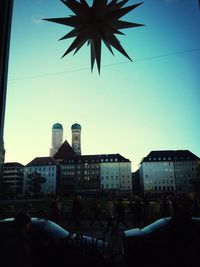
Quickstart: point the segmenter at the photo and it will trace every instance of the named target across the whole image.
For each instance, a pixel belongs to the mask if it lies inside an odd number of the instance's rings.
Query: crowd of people
[[[114,198],[109,195],[104,203],[101,198],[95,198],[88,201],[89,216],[87,218],[90,228],[96,223],[101,227],[105,234],[109,231],[117,231],[121,225],[124,229],[144,226],[159,218],[171,216],[172,218],[173,229],[175,229],[175,236],[178,234],[182,235],[184,231],[184,223],[190,223],[190,217],[200,217],[200,203],[199,198],[186,195],[178,196],[165,196],[167,195],[153,201],[147,198],[135,197],[125,201],[123,198]],[[6,250],[10,253],[7,256],[5,252],[6,260],[6,266],[25,267],[32,267],[32,256],[31,244],[27,233],[31,224],[31,215],[23,212],[14,217],[12,231],[9,236],[5,245]],[[61,199],[57,196],[53,198],[49,208],[49,219],[50,219],[58,224],[62,224],[63,216],[67,216],[68,223],[72,226],[80,227],[83,219],[83,213],[85,212],[82,198],[78,195],[74,195],[69,208],[70,212],[63,214],[62,209],[63,210]],[[12,258],[8,256],[12,254]]]
[[[68,225],[71,226],[80,227],[83,220],[89,221],[89,226],[93,226],[96,224],[101,227],[105,227],[105,232],[116,229],[120,227],[126,228],[135,228],[147,225],[157,219],[170,216],[200,216],[200,203],[197,197],[191,197],[187,195],[177,196],[167,196],[165,195],[159,198],[153,200],[146,197],[142,198],[137,196],[125,200],[119,197],[117,198],[109,196],[103,202],[101,198],[96,197],[92,199],[88,199],[87,203],[88,203],[87,207],[83,204],[84,202],[80,195],[75,194],[70,202],[70,206],[66,207],[61,206],[61,201],[59,197],[54,198],[50,206],[49,219],[59,224],[63,220],[67,221]]]

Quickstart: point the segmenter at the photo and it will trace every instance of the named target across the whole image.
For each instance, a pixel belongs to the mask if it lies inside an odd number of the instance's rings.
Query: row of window
[[[5,179],[5,176],[3,180],[6,181],[23,181],[23,177],[18,177],[20,176],[16,177],[12,177],[14,176],[10,177],[6,177]]]
[[[82,171],[77,171],[77,173],[73,171],[64,171],[62,174],[62,175],[67,176],[67,175],[72,176],[77,175],[75,174],[80,175],[82,174],[87,175],[98,175],[99,173],[99,171],[95,170],[97,171],[88,171],[80,172]]]
[[[15,178],[15,177],[18,178],[23,177],[23,173],[9,173],[5,174],[4,172],[3,179],[6,179],[10,177]]]
[[[178,172],[187,172],[185,171],[190,172],[198,172],[198,168],[196,167],[197,168],[191,167],[190,169],[188,168],[183,168],[185,169],[181,168],[177,168],[176,166],[175,171]]]
[[[116,177],[110,176],[112,177],[106,176],[107,177],[102,176],[101,178],[102,182],[104,180],[108,180],[106,181],[111,180],[118,180],[119,177],[117,175]],[[128,179],[125,181],[129,183],[131,181]],[[122,176],[122,178],[127,178],[124,176]],[[124,182],[124,179],[121,181]],[[129,176],[126,177],[129,178]]]
[[[174,180],[156,180],[158,181],[152,180],[147,180],[146,179],[145,184],[173,184],[174,182]]]
[[[91,163],[89,162],[93,163],[106,162],[116,162],[121,161],[119,162],[123,161],[118,159],[119,158],[105,158],[103,159],[102,157],[101,159],[97,159],[87,160],[88,159],[82,160],[84,159],[77,161],[80,163]],[[73,164],[73,161],[72,162]]]
[[[9,167],[5,167],[4,170],[4,172],[9,171],[18,171],[22,172],[23,170],[23,168]]]
[[[50,166],[52,167],[35,167],[25,168],[25,171],[33,172],[36,171],[47,171],[47,170],[51,171],[55,171],[56,169],[56,167],[54,166]]]
[[[145,189],[145,191],[174,191],[175,190],[173,186],[146,186]]]
[[[102,184],[101,187],[103,189],[131,189],[131,187],[129,186],[125,187],[123,186],[119,187],[121,186],[118,184]]]
[[[152,174],[150,175],[146,174],[145,176],[145,180],[146,178],[151,179],[157,180],[162,176],[164,175],[160,175],[162,174],[156,176]],[[166,175],[165,173],[164,177],[167,178],[174,178],[174,176],[172,175]]]
[[[182,157],[172,157],[174,158],[170,157],[152,157],[154,158],[149,157],[148,160],[150,161],[154,161],[169,160],[173,160],[171,161],[175,160],[173,161],[184,160],[189,160],[192,158],[188,157],[184,157],[180,156]]]
[[[113,179],[118,180],[118,176],[113,177],[115,176],[109,176],[111,177],[107,176],[103,177],[105,176],[101,176],[101,180],[107,179],[108,181],[110,177],[110,180],[115,180]]]
[[[172,172],[175,170],[172,168],[166,168],[168,167],[163,168],[163,166],[159,165],[161,166],[157,165],[155,169],[155,165],[150,167],[152,168],[148,171],[151,172]]]
[[[177,188],[178,191],[182,191],[186,192],[194,190],[193,189],[193,187],[192,186],[188,186],[178,185]]]
[[[93,164],[91,165],[86,163],[83,165],[62,165],[62,169],[75,169],[77,166],[77,169],[82,169],[82,168],[86,169],[90,168],[91,169],[97,169],[95,168],[99,169],[99,165]]]

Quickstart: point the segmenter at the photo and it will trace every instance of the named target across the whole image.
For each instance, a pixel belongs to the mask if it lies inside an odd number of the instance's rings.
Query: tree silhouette
[[[40,173],[34,172],[27,175],[29,176],[27,176],[28,182],[27,180],[28,187],[28,191],[33,193],[34,196],[36,196],[40,194],[41,192],[42,184],[46,182],[46,178],[42,177]]]
[[[200,177],[199,177],[195,179],[191,179],[191,183],[193,186],[194,192],[200,199]]]

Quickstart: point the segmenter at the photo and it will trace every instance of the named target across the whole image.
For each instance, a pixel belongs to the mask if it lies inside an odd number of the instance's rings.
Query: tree
[[[200,195],[200,179],[199,178],[197,179],[192,179],[191,182],[193,186],[195,194],[196,193],[199,197]]]
[[[34,196],[40,195],[41,191],[42,184],[46,182],[46,178],[42,177],[40,173],[34,172],[27,175],[29,176],[27,176],[28,182],[27,180],[28,187],[28,191],[33,193]]]

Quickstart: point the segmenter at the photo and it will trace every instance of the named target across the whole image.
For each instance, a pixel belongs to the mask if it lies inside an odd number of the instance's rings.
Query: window
[[[123,130],[124,135],[123,142],[123,148],[127,147],[127,144],[131,144],[133,136],[133,129],[130,123],[135,116],[135,112],[133,112],[134,108],[130,105],[132,97],[131,96],[132,92],[128,86],[127,87],[130,91],[126,94],[123,92],[121,95],[120,87],[115,90],[116,87],[120,86],[123,82],[120,77],[119,73],[122,72],[130,73],[130,77],[134,79],[134,75],[131,76],[133,72],[132,67],[126,66],[126,68],[122,66],[120,71],[115,69],[113,72],[115,73],[114,78],[110,75],[113,86],[110,86],[111,90],[113,90],[105,99],[97,97],[98,94],[94,93],[92,96],[92,107],[88,97],[88,93],[84,92],[84,90],[80,90],[77,92],[74,88],[80,88],[84,81],[89,85],[91,83],[87,83],[88,79],[92,78],[91,88],[98,88],[98,79],[95,78],[96,73],[95,75],[89,73],[78,71],[79,67],[73,67],[79,62],[85,62],[85,56],[83,52],[83,58],[78,55],[75,61],[70,57],[60,61],[61,53],[62,53],[56,41],[52,36],[55,28],[56,35],[58,31],[62,30],[62,26],[56,24],[52,25],[51,23],[41,20],[46,17],[59,17],[60,12],[67,12],[66,16],[70,15],[71,11],[63,7],[62,3],[58,3],[57,8],[53,8],[55,7],[53,2],[60,2],[58,1],[40,1],[39,9],[37,6],[36,1],[27,0],[26,3],[31,3],[31,6],[25,5],[22,7],[24,1],[18,0],[15,5],[14,10],[13,25],[15,25],[12,30],[13,38],[11,39],[16,40],[11,44],[10,61],[11,71],[9,76],[11,81],[8,84],[8,90],[12,95],[19,87],[20,89],[16,95],[16,102],[18,107],[20,103],[20,100],[23,96],[23,101],[24,105],[20,106],[20,110],[15,110],[19,113],[12,117],[17,117],[19,121],[19,125],[23,125],[23,129],[28,129],[32,136],[30,138],[29,145],[27,144],[29,148],[30,154],[32,149],[40,147],[40,144],[44,144],[48,136],[42,132],[40,126],[44,127],[44,132],[52,126],[50,125],[46,125],[46,117],[51,115],[48,110],[52,111],[52,107],[54,107],[54,113],[58,110],[62,111],[66,103],[67,95],[70,95],[70,100],[74,98],[74,101],[79,102],[84,103],[84,112],[80,112],[81,110],[81,106],[78,102],[75,108],[72,101],[69,101],[68,109],[67,110],[67,114],[63,114],[64,112],[59,113],[54,115],[58,120],[65,121],[69,119],[66,123],[66,125],[69,125],[69,129],[65,129],[70,131],[70,124],[71,118],[74,118],[74,107],[76,110],[76,115],[82,122],[87,116],[88,120],[87,119],[88,123],[93,122],[95,123],[94,127],[90,125],[83,125],[84,128],[88,127],[93,127],[94,132],[90,132],[93,139],[98,140],[99,134],[103,135],[108,133],[108,140],[114,148],[113,141],[118,144],[121,142],[116,142],[118,137],[111,138],[115,135],[118,135],[119,130]],[[187,27],[183,27],[179,28],[181,23],[174,24],[176,15],[177,16],[185,14],[185,4],[187,1],[179,1],[184,3],[179,5],[177,0],[177,5],[173,5],[169,4],[166,9],[166,4],[164,1],[157,1],[162,2],[163,6],[159,6],[159,11],[163,12],[164,8],[168,12],[177,6],[181,8],[180,14],[175,11],[170,13],[173,14],[169,17],[168,15],[162,17],[165,22],[166,27],[171,27],[168,25],[174,25],[171,28],[166,28],[166,40],[170,39],[168,47],[164,41],[164,48],[160,50],[159,42],[152,41],[152,51],[147,52],[152,54],[148,56],[151,57],[154,51],[161,51],[164,55],[168,51],[164,51],[170,47],[171,52],[182,50],[188,42],[187,37],[189,32],[187,32],[193,24],[191,36],[194,34],[193,39],[190,39],[191,45],[195,46],[199,38],[198,34],[198,23],[195,28],[197,18],[192,17],[192,24]],[[163,73],[169,73],[169,75],[160,75],[160,79],[162,82],[162,86],[166,86],[172,78],[177,79],[173,72],[168,65],[173,66],[175,71],[177,69],[177,61],[180,60],[178,66],[183,69],[179,73],[183,74],[181,78],[177,81],[178,87],[174,82],[174,88],[181,88],[182,85],[178,82],[185,84],[190,84],[184,79],[188,76],[188,81],[191,76],[191,72],[189,75],[189,66],[193,66],[191,71],[195,69],[198,70],[199,68],[199,63],[193,62],[192,58],[194,58],[192,53],[191,58],[190,58],[190,54],[180,53],[180,58],[176,59],[173,57],[168,57],[168,64],[164,59],[162,63],[155,58],[155,69],[152,69],[152,73],[159,76],[158,71],[162,65],[163,69]],[[145,11],[146,14],[142,18],[143,14],[142,9],[149,5],[145,2],[138,10],[140,18],[138,22],[144,22],[145,25],[149,19],[153,19],[149,24],[160,28],[159,17],[155,21],[152,15],[154,11],[150,5]],[[8,118],[7,131],[6,130],[8,140],[6,140],[5,144],[10,143],[13,138],[13,133],[11,125],[15,118]],[[89,117],[92,114],[91,110],[98,106],[99,103],[102,103],[102,99],[106,108],[103,108],[96,118],[96,121]],[[39,105],[37,109],[35,109],[34,116],[32,119],[26,121],[22,121],[24,115],[27,109],[34,110],[35,105]],[[142,94],[138,99],[142,102],[137,104],[143,107],[142,111],[137,113],[138,121],[141,121],[139,116],[141,112],[147,115],[147,105],[143,105],[144,96]],[[123,161],[123,157],[121,158],[119,154],[113,154],[112,158],[104,160],[107,162],[108,160],[117,162],[118,160],[120,161],[119,165]],[[9,111],[8,115],[9,114],[13,114],[12,110],[14,106],[12,102],[14,98],[13,95],[8,100],[7,107]],[[59,83],[59,89],[63,93],[59,95],[65,96],[58,99],[60,101],[54,101],[58,98],[54,96],[57,92],[53,93],[53,91]],[[177,126],[178,123],[174,121],[176,116],[170,116],[170,109],[166,115],[170,117],[173,128]],[[153,163],[153,159],[155,162],[157,157],[153,157],[153,155],[158,155],[162,156],[162,153],[151,153],[149,159],[149,164]],[[180,36],[183,37],[183,42],[177,43],[176,37],[176,33],[184,32],[185,33]],[[188,8],[187,13],[189,13],[188,17],[184,17],[182,21],[187,20],[186,24],[189,25],[191,16],[191,10],[192,9]],[[25,140],[26,135],[25,134],[21,127],[16,127],[22,129],[14,135],[18,136],[22,136],[21,138]],[[161,107],[161,111],[166,110],[165,101],[161,98],[159,100],[161,104],[157,109]],[[74,84],[73,89],[73,91],[69,85],[69,91],[65,95],[66,83],[66,79],[69,84]],[[171,160],[172,159],[166,155],[174,155],[170,152],[166,152],[165,157],[159,157],[158,160],[165,159]],[[115,96],[124,100],[120,102],[113,103],[110,96],[112,96],[115,100]],[[180,106],[182,102],[178,100],[177,94],[173,95],[173,89],[169,88],[168,89],[173,97],[177,97],[174,101],[179,101]],[[139,46],[140,53],[141,57],[146,52],[144,46]],[[102,57],[105,61],[105,65],[110,63],[110,59],[106,57],[102,51]],[[67,78],[63,75],[56,75],[60,72],[61,73],[66,70],[70,72]],[[110,116],[110,114],[118,114],[120,115],[119,118],[113,120],[113,117],[106,118],[106,116]],[[101,77],[102,85],[108,85],[108,80],[104,80],[105,78],[103,74]],[[38,114],[44,104],[45,102],[45,110],[47,110],[46,114]],[[142,31],[140,28],[133,28],[131,31],[132,33]],[[143,129],[145,131],[146,125],[142,123],[141,131],[141,136],[143,136]],[[9,150],[6,152],[9,160],[9,154],[14,155],[11,150],[9,145]],[[162,29],[160,29],[158,38],[163,38],[163,33]],[[156,90],[151,95],[160,95],[156,93],[158,89],[152,86],[152,90]],[[85,139],[83,145],[87,145],[85,140],[89,140],[89,135],[84,137]],[[122,116],[123,112],[125,114],[129,114],[129,116],[123,116],[124,122],[120,123],[122,120]],[[158,129],[154,129],[156,133],[161,127],[160,125],[152,124],[159,128]],[[131,41],[130,36],[126,35],[127,42]],[[50,142],[48,143],[49,147],[45,144],[46,152],[50,147]],[[47,166],[51,166],[52,162],[48,162],[45,159]],[[188,62],[184,66],[184,68],[182,68],[181,62]],[[69,27],[65,27],[64,32],[66,29],[66,33],[70,31]],[[20,33],[23,27],[25,30],[24,35]],[[40,117],[41,123],[37,124],[39,115]],[[70,144],[71,138],[71,133],[70,136],[67,138]],[[37,131],[37,135],[32,135],[33,131]],[[53,176],[53,167],[51,167],[51,176]],[[79,140],[78,136],[74,135],[76,141]],[[16,139],[17,143],[23,144],[21,141]],[[31,168],[37,170],[38,170],[38,166],[36,166]],[[147,70],[146,65],[144,65],[143,71]],[[66,160],[67,163],[74,162],[71,160]],[[19,151],[21,155],[26,154],[22,151]],[[128,85],[130,79],[126,79],[127,85]],[[42,94],[41,93],[41,88],[45,89]],[[109,153],[109,147],[107,151],[101,153]],[[188,91],[188,99],[191,99],[189,93]],[[102,128],[109,125],[108,129]],[[159,141],[159,140],[156,140],[155,147]],[[37,74],[41,78],[37,80]],[[138,94],[140,94],[142,90],[138,90]],[[95,156],[95,161],[97,157],[100,159],[100,156]],[[123,156],[127,157],[126,151]],[[110,68],[109,72],[112,72],[112,67]],[[147,19],[146,11],[149,14]],[[80,97],[77,101],[77,94]],[[179,132],[177,130],[177,135],[180,136]],[[33,13],[36,17],[31,17]],[[148,26],[144,28],[148,31]],[[40,59],[40,64],[38,64],[38,59]],[[141,79],[140,83],[143,83],[143,79]],[[150,99],[148,101],[154,101],[156,100]],[[194,122],[194,127],[198,124]],[[161,135],[158,139],[163,139]],[[142,138],[138,138],[140,143]],[[32,144],[37,144],[33,148]],[[107,154],[102,154],[104,158]],[[65,46],[64,41],[61,45]],[[77,157],[76,161],[79,161],[79,158]],[[90,162],[90,157],[88,157],[88,161]],[[134,160],[133,158],[132,163],[135,164]],[[130,58],[131,56],[132,51],[130,51]],[[162,134],[163,130],[158,133]],[[64,49],[63,53],[68,49]],[[194,83],[190,83],[192,87]],[[27,85],[31,85],[29,89]],[[191,92],[195,92],[195,90],[191,90]],[[66,136],[66,132],[64,132],[64,136]],[[135,155],[137,155],[137,151],[135,151]],[[187,157],[189,161],[191,157]],[[117,163],[113,163],[114,165],[118,165]],[[149,178],[151,178],[151,174],[149,174]],[[49,49],[46,49],[48,44]],[[95,67],[93,72],[96,72]],[[168,77],[169,80],[164,80]],[[84,173],[89,175],[89,172]],[[145,177],[148,178],[148,173]],[[137,41],[140,43],[141,39]],[[25,79],[19,79],[21,78],[25,77]],[[45,88],[42,86],[46,84]],[[41,164],[42,170],[44,168]],[[159,52],[158,55],[154,55],[159,57]],[[104,163],[103,159],[100,160]],[[128,49],[127,51],[128,55],[129,53]],[[147,60],[145,64],[148,64]],[[105,117],[107,120],[103,120]],[[20,129],[16,129],[17,132]],[[79,165],[78,168],[82,168]],[[56,65],[55,62],[55,57],[56,59]],[[160,110],[157,111],[159,114]],[[192,3],[187,3],[189,5]],[[118,93],[115,95],[116,91]],[[104,138],[102,135],[102,140]],[[23,92],[23,95],[20,93]],[[48,98],[48,101],[45,100]],[[73,167],[70,168],[73,170]],[[51,75],[54,73],[55,75]],[[39,157],[40,155],[36,155]],[[30,172],[32,171],[30,168]],[[79,174],[82,172],[78,172]],[[199,20],[199,13],[198,18]],[[73,72],[71,71],[76,70]],[[104,129],[105,131],[101,130]]]

